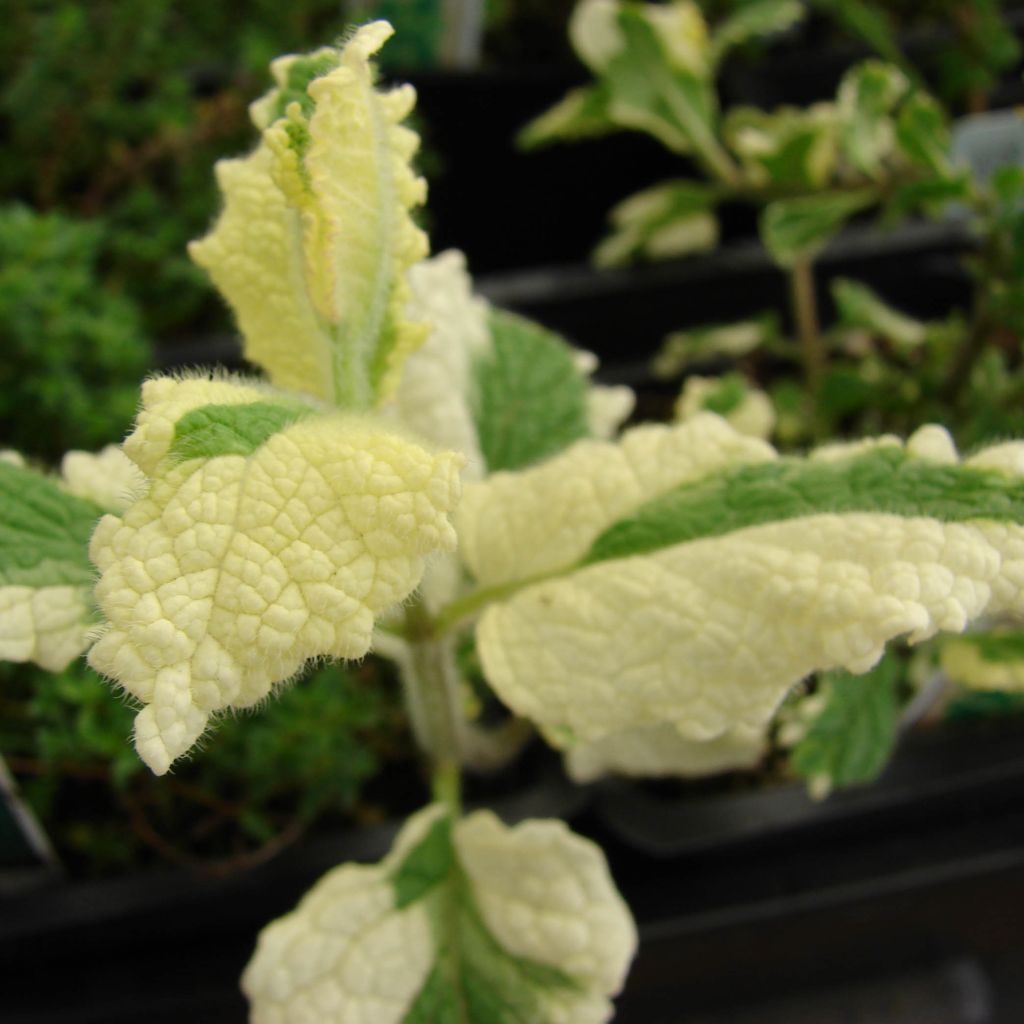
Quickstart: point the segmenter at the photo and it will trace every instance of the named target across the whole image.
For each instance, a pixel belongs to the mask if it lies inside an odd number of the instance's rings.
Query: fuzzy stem
[[[825,366],[825,352],[820,331],[812,263],[810,259],[800,259],[789,271],[792,312],[800,346],[805,381],[810,400],[812,429],[816,437],[820,431],[820,395]]]

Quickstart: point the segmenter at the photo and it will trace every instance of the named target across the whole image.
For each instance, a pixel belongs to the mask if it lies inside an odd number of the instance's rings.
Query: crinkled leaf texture
[[[145,706],[136,718],[135,743],[141,757],[159,775],[192,746],[216,711],[255,704],[316,656],[360,658],[369,647],[375,616],[405,598],[418,585],[428,553],[452,548],[455,539],[448,517],[459,495],[460,454],[432,452],[359,416],[325,411],[262,386],[229,380],[155,378],[146,383],[137,427],[125,442],[125,451],[148,478],[148,490],[120,516],[104,516],[93,535],[90,553],[101,574],[94,593],[106,621],[88,659],[95,669],[113,678]]]
[[[385,93],[375,88],[371,58],[393,31],[386,22],[376,22],[358,29],[340,49],[278,59],[272,67],[278,86],[251,108],[263,136],[255,152],[244,158],[219,162],[216,170],[226,205],[212,233],[190,247],[191,256],[208,271],[234,311],[245,340],[246,356],[263,367],[276,385],[306,392],[348,409],[368,409],[395,389],[405,357],[423,341],[427,327],[406,320],[407,269],[427,253],[426,237],[413,223],[409,210],[425,199],[425,183],[409,168],[419,137],[400,123],[414,106],[415,93],[408,85]]]
[[[602,852],[592,843],[571,833],[562,822],[533,820],[509,829],[488,811],[477,812],[453,824],[444,809],[435,804],[414,816],[403,829],[388,856],[378,866],[344,865],[325,875],[292,912],[265,928],[241,983],[252,1004],[252,1024],[287,1024],[361,1021],[388,1024],[458,1021],[476,1024],[594,1024],[611,1018],[610,998],[620,990],[637,941],[634,924],[609,875]]]
[[[875,665],[889,640],[904,635],[917,642],[941,630],[960,631],[981,614],[1021,612],[1024,577],[1024,482],[1019,471],[1023,445],[1003,445],[961,463],[942,428],[924,428],[904,446],[894,439],[830,449],[817,458],[779,458],[770,445],[739,435],[716,417],[705,413],[677,427],[641,427],[627,433],[618,445],[581,443],[542,466],[517,474],[501,474],[467,488],[457,523],[464,559],[494,600],[477,624],[478,646],[486,676],[509,707],[539,723],[561,747],[596,742],[614,733],[670,723],[688,740],[716,740],[735,728],[761,730],[791,686],[814,670],[841,668],[860,674]]]
[[[111,447],[96,455],[75,451],[64,456],[61,479],[48,477],[24,466],[19,458],[0,458],[0,660],[31,661],[51,671],[60,671],[87,647],[93,614],[91,592],[94,572],[88,558],[89,537],[99,517],[107,510],[117,510],[141,482],[135,469],[117,448]]]

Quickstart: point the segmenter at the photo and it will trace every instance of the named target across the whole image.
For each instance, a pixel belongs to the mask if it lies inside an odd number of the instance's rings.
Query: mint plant
[[[426,190],[411,167],[417,138],[402,122],[414,104],[411,89],[379,90],[371,61],[391,29],[375,21],[335,47],[273,63],[274,88],[251,108],[260,139],[252,154],[217,166],[225,207],[213,230],[190,248],[232,306],[251,359],[268,379],[197,373],[147,380],[135,426],[120,450],[75,458],[59,477],[40,474],[13,458],[0,463],[0,655],[59,670],[82,651],[132,702],[136,752],[158,776],[168,772],[226,712],[267,702],[311,661],[384,655],[398,666],[417,739],[432,776],[434,802],[410,818],[381,864],[340,866],[320,880],[294,911],[265,929],[242,980],[256,1021],[607,1021],[636,947],[636,929],[598,847],[553,820],[506,826],[487,810],[464,812],[460,777],[484,746],[503,742],[472,716],[465,673],[468,640],[490,688],[511,711],[532,722],[580,779],[611,770],[658,775],[757,758],[773,716],[796,685],[814,671],[870,672],[893,640],[962,632],[981,617],[1024,612],[1024,442],[1004,442],[962,458],[941,427],[785,455],[707,411],[682,422],[621,429],[633,396],[591,382],[595,360],[538,326],[492,309],[475,295],[459,254],[427,258],[427,240],[411,218]]]

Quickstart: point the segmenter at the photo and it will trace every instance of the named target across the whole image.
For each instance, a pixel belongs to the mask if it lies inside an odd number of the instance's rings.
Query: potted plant
[[[233,307],[250,359],[270,380],[201,373],[148,380],[134,431],[90,473],[49,477],[12,462],[1,463],[6,657],[57,667],[81,651],[134,700],[136,752],[157,775],[165,775],[224,713],[263,702],[314,658],[362,658],[371,648],[396,663],[434,798],[407,821],[377,864],[334,867],[287,916],[266,928],[243,978],[254,1020],[344,1019],[356,1011],[377,1020],[607,1020],[635,949],[636,929],[597,845],[552,820],[510,826],[485,809],[464,813],[461,780],[465,765],[514,756],[516,734],[486,721],[473,680],[478,666],[492,693],[578,766],[673,771],[759,749],[777,708],[800,679],[817,670],[871,671],[893,639],[960,631],[983,615],[1020,614],[1021,445],[1000,443],[961,458],[944,429],[787,456],[712,413],[620,431],[632,396],[591,382],[594,360],[537,325],[493,309],[473,295],[463,260],[452,252],[426,260],[426,239],[409,214],[425,193],[410,164],[417,138],[404,124],[412,92],[376,89],[371,61],[391,29],[373,22],[336,47],[274,63],[275,86],[251,110],[261,140],[250,155],[218,166],[226,206],[213,230],[190,249]],[[168,904],[174,883],[156,895],[168,949],[208,891]]]

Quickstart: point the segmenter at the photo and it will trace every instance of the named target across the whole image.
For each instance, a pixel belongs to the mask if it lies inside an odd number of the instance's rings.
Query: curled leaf
[[[212,232],[189,248],[193,258],[208,271],[238,317],[247,357],[264,368],[277,386],[301,390],[341,407],[358,410],[372,407],[394,390],[405,358],[422,342],[427,328],[406,319],[407,269],[427,253],[426,238],[410,217],[410,210],[425,199],[425,184],[409,167],[419,138],[401,123],[414,105],[415,93],[407,86],[384,93],[375,87],[371,58],[393,31],[386,22],[375,22],[356,31],[341,48],[274,62],[277,87],[253,106],[253,118],[264,133],[256,150],[248,157],[220,162],[216,170],[226,205]]]

